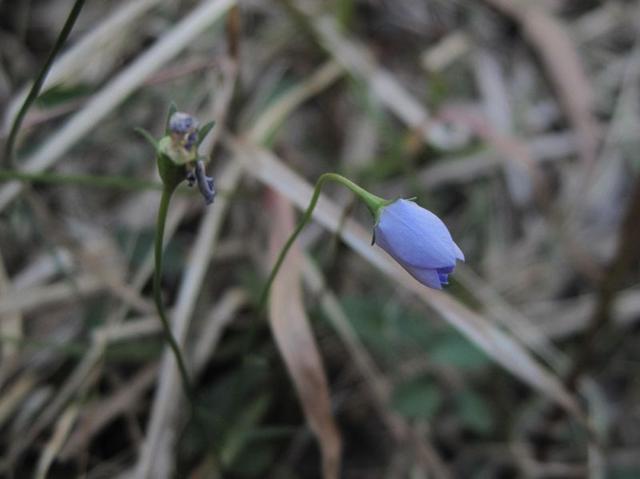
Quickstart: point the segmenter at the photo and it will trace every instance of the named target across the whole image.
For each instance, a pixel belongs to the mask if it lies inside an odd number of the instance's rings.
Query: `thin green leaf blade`
[[[198,136],[197,145],[199,146],[211,130],[215,124],[215,121],[211,121],[202,126],[198,131]]]

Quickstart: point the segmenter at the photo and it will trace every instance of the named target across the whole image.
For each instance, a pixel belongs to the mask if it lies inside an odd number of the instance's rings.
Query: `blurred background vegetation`
[[[640,478],[640,300],[638,258],[640,254],[640,4],[634,0],[603,1],[291,0],[109,0],[87,1],[20,128],[13,155],[4,154],[0,168],[0,477],[273,478]],[[349,192],[331,184],[275,284],[267,312],[256,305],[271,264],[309,200],[312,184],[325,171],[339,172],[384,198],[411,197],[444,219],[467,258],[443,293],[428,290],[396,267],[371,241],[371,219]],[[195,385],[196,415],[191,414],[151,299],[152,251],[160,185],[152,149],[133,129],[140,126],[161,137],[169,104],[217,125],[201,147],[219,193],[211,207],[185,185],[173,199],[167,225],[163,295]],[[4,145],[29,86],[42,69],[75,2],[69,0],[0,0],[0,140]]]

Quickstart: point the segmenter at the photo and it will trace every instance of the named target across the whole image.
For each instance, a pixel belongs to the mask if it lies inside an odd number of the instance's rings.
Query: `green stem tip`
[[[344,176],[334,173],[324,173],[318,178],[309,204],[302,218],[280,252],[268,278],[259,300],[259,311],[263,310],[265,306],[274,280],[290,248],[304,227],[310,220],[320,195],[322,187],[326,181],[334,181],[346,187],[356,194],[365,204],[374,218],[374,222],[378,221],[380,213],[383,207],[389,204],[390,202],[367,191]]]

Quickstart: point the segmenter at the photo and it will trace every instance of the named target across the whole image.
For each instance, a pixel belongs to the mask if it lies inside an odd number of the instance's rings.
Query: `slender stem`
[[[17,135],[27,111],[31,105],[37,98],[48,73],[54,60],[66,41],[86,0],[76,0],[54,45],[44,65],[40,71],[19,111],[14,119],[5,147],[4,156],[4,160],[7,165],[13,164],[13,152]]]
[[[195,406],[193,390],[181,351],[179,345],[172,332],[164,307],[162,299],[161,290],[162,265],[164,230],[170,201],[175,188],[165,187],[163,190],[158,211],[156,232],[155,237],[155,266],[153,286],[155,304],[162,324],[165,337],[171,348],[176,360],[185,392],[195,412]]]
[[[172,350],[177,364],[184,391],[190,405],[191,415],[206,445],[213,444],[213,449],[208,452],[215,465],[220,463],[218,450],[205,424],[206,413],[197,407],[195,391],[191,383],[180,347],[171,329],[162,300],[161,289],[162,267],[164,234],[166,219],[171,198],[177,186],[165,185],[163,189],[158,212],[155,239],[155,267],[153,285],[155,305],[163,328],[164,335]]]
[[[316,182],[311,200],[302,218],[296,228],[288,239],[281,251],[275,264],[272,269],[266,284],[262,292],[259,303],[259,311],[262,311],[266,304],[272,284],[290,248],[304,227],[311,218],[320,195],[323,184],[327,181],[334,181],[339,183],[348,188],[356,194],[363,200],[374,217],[375,218],[379,209],[386,201],[384,199],[371,194],[350,180],[336,173],[325,173],[320,176]]]

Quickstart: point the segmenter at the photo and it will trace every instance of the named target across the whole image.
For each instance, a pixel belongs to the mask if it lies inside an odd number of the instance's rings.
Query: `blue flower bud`
[[[182,112],[174,112],[171,116],[169,120],[169,130],[173,133],[182,135],[197,130],[198,126],[198,122],[196,118],[186,113]]]
[[[448,275],[454,271],[457,260],[465,261],[464,255],[460,249],[453,240],[449,231],[443,222],[434,214],[409,200],[399,199],[381,208],[375,228],[374,235],[375,242],[391,256],[418,281],[427,286],[436,289],[442,289],[442,286],[448,284]]]
[[[156,150],[156,161],[160,177],[165,187],[172,191],[185,179],[190,187],[197,183],[200,191],[207,204],[211,204],[216,194],[212,178],[205,175],[203,157],[198,156],[198,147],[213,127],[214,122],[209,122],[199,129],[199,123],[196,118],[186,113],[176,111],[176,107],[172,103],[166,122],[165,135],[157,140],[143,128],[135,128]]]
[[[170,134],[160,139],[158,143],[158,149],[177,165],[183,165],[197,160],[198,132],[198,127],[199,123],[196,118],[186,113],[180,112],[175,112],[169,117],[168,128]]]

